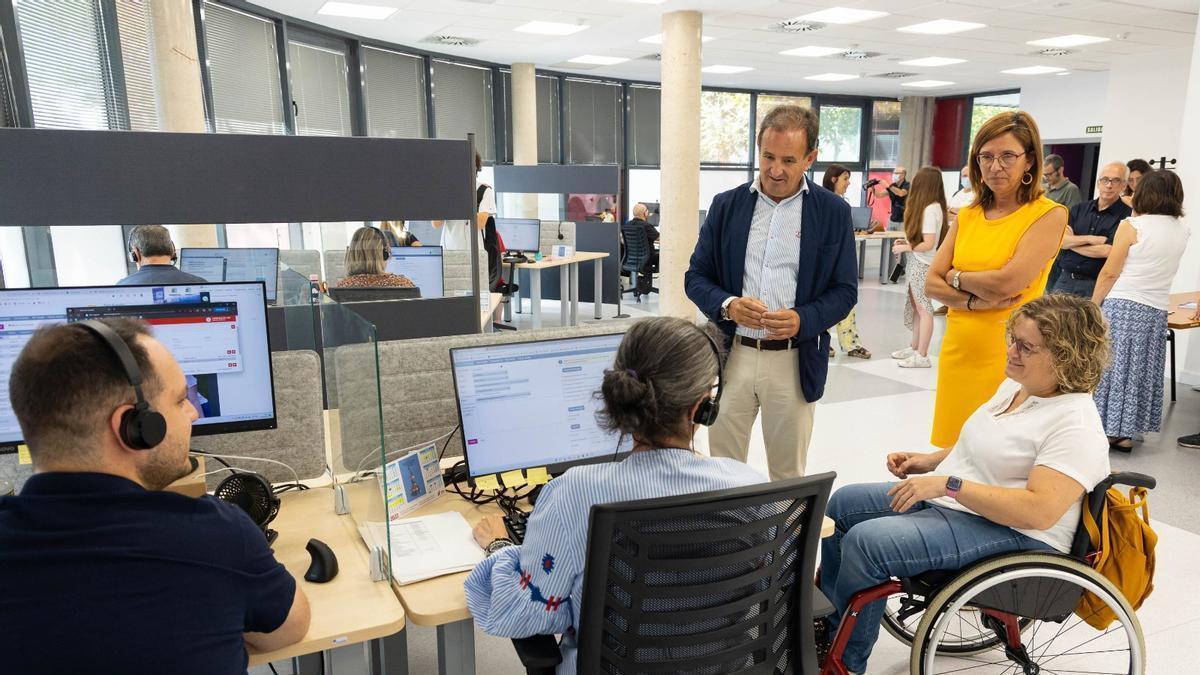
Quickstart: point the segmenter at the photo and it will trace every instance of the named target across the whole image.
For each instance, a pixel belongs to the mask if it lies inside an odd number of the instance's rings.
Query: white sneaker
[[[892,359],[901,360],[907,359],[917,352],[912,347],[904,347],[906,348],[892,352],[891,357]]]
[[[914,353],[906,359],[900,361],[897,365],[902,368],[931,368],[931,360],[926,356],[922,356],[918,353]]]

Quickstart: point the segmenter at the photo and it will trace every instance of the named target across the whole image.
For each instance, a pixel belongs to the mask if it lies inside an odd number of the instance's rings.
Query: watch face
[[[950,476],[947,481],[947,490],[956,491],[960,489],[962,484],[962,479],[955,476]]]

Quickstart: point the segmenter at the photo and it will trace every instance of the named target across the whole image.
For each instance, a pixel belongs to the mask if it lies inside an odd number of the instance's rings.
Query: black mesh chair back
[[[636,274],[641,273],[651,257],[651,244],[645,230],[640,224],[628,222],[623,224],[621,230],[625,245],[625,254],[622,265],[622,272]]]
[[[812,619],[814,564],[823,516],[835,473],[719,491],[593,506],[578,636],[578,672],[622,675],[638,673],[792,673],[817,674]]]

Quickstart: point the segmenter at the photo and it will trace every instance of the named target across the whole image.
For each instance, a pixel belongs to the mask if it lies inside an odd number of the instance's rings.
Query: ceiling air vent
[[[448,35],[432,35],[420,41],[423,43],[438,44],[446,46],[461,47],[470,47],[478,44],[479,40],[464,37]]]
[[[774,23],[768,26],[767,30],[774,32],[791,33],[806,33],[820,30],[826,27],[826,24],[810,21],[805,21],[792,19]]]
[[[1049,48],[1034,52],[1034,55],[1038,55],[1050,57],[1060,57],[1069,55],[1075,53],[1075,51],[1068,49],[1055,47],[1057,48]]]
[[[878,57],[881,54],[877,52],[869,52],[860,50],[852,49],[841,54],[841,58],[848,60],[859,61]]]
[[[917,73],[898,71],[889,72],[871,75],[868,77],[890,79],[900,79],[917,76]]]

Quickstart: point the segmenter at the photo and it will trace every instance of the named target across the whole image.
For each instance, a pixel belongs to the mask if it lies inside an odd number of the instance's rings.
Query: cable
[[[292,473],[295,483],[298,484],[301,482],[295,469],[286,463],[277,460],[266,458],[232,455],[227,454],[219,455],[211,453],[200,453],[192,451],[188,454],[197,454],[209,457],[231,459],[246,461],[254,461],[265,462],[279,465],[285,467]],[[234,467],[229,467],[232,471]]]
[[[279,675],[278,671],[276,669],[272,663],[268,663],[268,665],[271,671],[274,675]]]
[[[210,454],[206,451],[200,450],[190,450],[190,455],[198,455],[208,457],[210,457],[215,460],[219,463],[226,467],[231,467],[225,460],[218,456]]]
[[[454,433],[460,429],[462,423],[458,423],[450,433],[446,435],[446,440],[442,447],[438,457],[439,462],[442,460]]]

